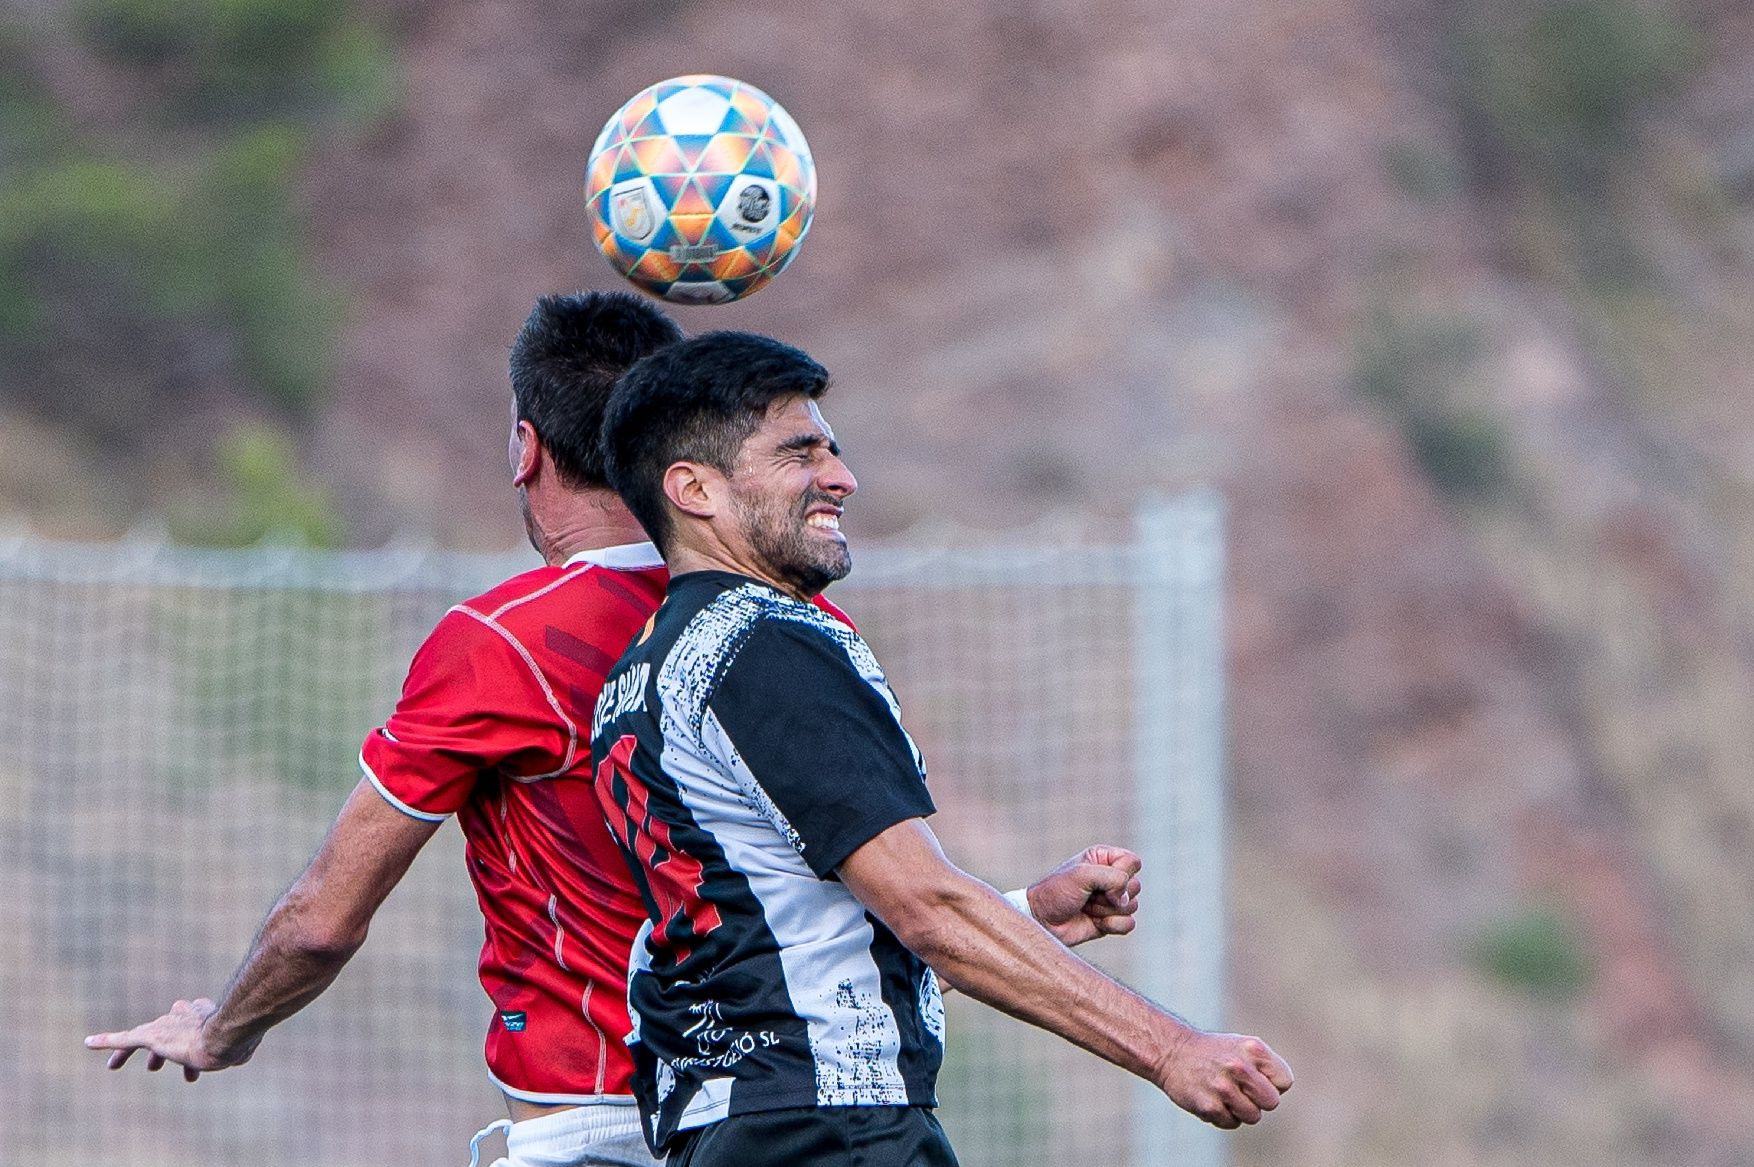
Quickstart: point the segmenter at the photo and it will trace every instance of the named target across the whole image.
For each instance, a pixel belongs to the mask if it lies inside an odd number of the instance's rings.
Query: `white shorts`
[[[639,1111],[631,1098],[624,1102],[590,1103],[515,1123],[501,1119],[478,1133],[471,1143],[471,1167],[477,1167],[480,1141],[495,1131],[505,1131],[507,1154],[492,1167],[662,1167],[663,1160],[654,1158],[645,1143]]]

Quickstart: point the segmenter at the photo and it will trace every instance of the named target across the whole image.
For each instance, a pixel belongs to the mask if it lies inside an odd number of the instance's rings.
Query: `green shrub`
[[[348,0],[80,0],[79,15],[88,38],[114,56],[146,65],[179,64],[212,71],[263,67],[279,75],[294,71],[314,60],[322,44],[348,17]]]
[[[59,292],[76,287],[104,298],[106,310],[134,315],[141,329],[200,321],[229,330],[241,372],[266,401],[294,412],[307,412],[319,402],[329,375],[341,312],[341,300],[311,273],[291,206],[291,186],[306,144],[303,133],[272,127],[232,136],[214,152],[204,173],[175,186],[156,171],[128,163],[79,158],[56,162],[19,177],[0,192],[0,333],[25,348],[66,343],[44,313],[59,305]]]
[[[229,431],[217,444],[216,495],[173,511],[170,522],[171,534],[179,541],[203,546],[245,547],[269,540],[317,548],[339,547],[344,531],[334,499],[322,485],[307,481],[299,472],[293,441],[282,431],[260,425],[247,425]]]
[[[16,173],[0,190],[0,281],[8,290],[6,310],[0,311],[0,326],[15,341],[28,340],[42,324],[39,281],[71,268],[131,299],[155,316],[174,313],[178,269],[186,258],[179,227],[179,194],[151,170],[120,162],[75,157]]]
[[[1566,917],[1550,907],[1533,907],[1508,915],[1488,925],[1474,944],[1472,955],[1477,967],[1500,983],[1548,997],[1571,997],[1587,988],[1591,972],[1578,931]]]
[[[1500,496],[1508,478],[1506,445],[1501,428],[1492,419],[1476,413],[1415,415],[1407,421],[1407,435],[1420,468],[1441,494],[1459,501],[1486,501]]]
[[[352,23],[341,27],[325,43],[314,65],[316,75],[338,114],[354,123],[368,125],[382,120],[395,109],[401,97],[393,49],[383,32],[370,24]]]
[[[1458,318],[1400,314],[1379,308],[1371,314],[1361,341],[1354,374],[1354,384],[1362,396],[1398,411],[1442,393],[1476,356],[1480,345],[1480,330],[1472,322]]]
[[[393,99],[392,57],[384,38],[358,19],[350,0],[80,0],[79,13],[87,38],[114,58],[151,70],[182,111],[206,120],[239,122],[299,114],[340,113],[351,116],[378,116]]]
[[[1391,179],[1403,193],[1425,202],[1441,202],[1456,196],[1462,189],[1461,176],[1452,156],[1435,146],[1422,142],[1404,141],[1391,144],[1385,149],[1384,163]]]
[[[331,369],[335,335],[341,322],[341,301],[309,269],[291,204],[292,185],[307,148],[307,135],[290,127],[270,126],[230,138],[216,151],[196,201],[210,213],[204,274],[215,294],[214,310],[236,333],[244,369],[268,401],[296,412],[308,411],[320,401]]]
[[[1479,330],[1472,322],[1453,318],[1397,314],[1380,309],[1372,315],[1359,344],[1353,376],[1354,390],[1383,409],[1404,435],[1421,470],[1439,492],[1458,501],[1483,501],[1499,496],[1509,479],[1507,443],[1500,427],[1488,416],[1468,408],[1456,399],[1457,386],[1477,356],[1480,343]]]
[[[1458,50],[1465,112],[1490,153],[1510,160],[1557,187],[1598,192],[1616,157],[1630,145],[1637,113],[1684,81],[1701,57],[1697,36],[1663,0],[1536,0],[1532,3],[1483,5],[1463,24]]]

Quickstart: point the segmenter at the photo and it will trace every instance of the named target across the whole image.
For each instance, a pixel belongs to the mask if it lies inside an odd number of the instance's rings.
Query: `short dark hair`
[[[771,403],[788,396],[822,397],[830,385],[827,371],[803,351],[768,337],[744,332],[714,331],[665,347],[633,365],[616,385],[606,412],[602,437],[603,460],[610,483],[661,550],[666,550],[672,527],[665,506],[663,475],[677,461],[701,462],[729,473],[744,441],[759,427]]]
[[[682,337],[680,327],[652,302],[635,294],[616,291],[540,296],[513,343],[509,363],[516,418],[531,423],[564,483],[573,488],[608,485],[598,440],[605,409],[616,380],[636,361]]]

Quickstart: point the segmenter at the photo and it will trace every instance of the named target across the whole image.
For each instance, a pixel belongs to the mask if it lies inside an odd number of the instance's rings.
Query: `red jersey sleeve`
[[[368,736],[361,750],[361,764],[368,778],[391,803],[415,817],[438,821],[466,805],[481,772],[499,769],[512,776],[527,778],[548,776],[568,769],[577,753],[578,743],[532,659],[503,628],[462,607],[448,612],[413,658],[400,700],[387,722]]]

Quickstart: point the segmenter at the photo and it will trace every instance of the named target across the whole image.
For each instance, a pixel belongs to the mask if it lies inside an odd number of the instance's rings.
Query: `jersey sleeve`
[[[755,800],[819,878],[827,878],[853,851],[895,823],[934,813],[919,759],[881,675],[862,673],[845,646],[821,629],[793,620],[767,619],[756,626],[713,691],[706,728],[739,780],[755,785]]]
[[[536,669],[505,634],[462,610],[451,610],[413,657],[399,703],[386,723],[368,735],[361,752],[361,764],[367,776],[391,804],[416,817],[436,822],[464,807],[481,773],[498,768],[515,777],[545,776],[566,769],[578,747],[575,732],[558,713]]]

